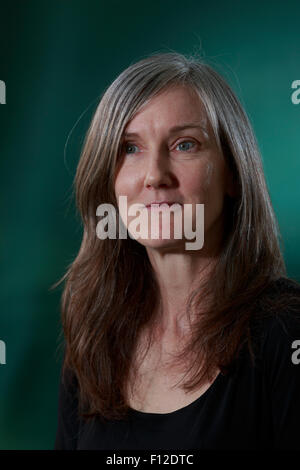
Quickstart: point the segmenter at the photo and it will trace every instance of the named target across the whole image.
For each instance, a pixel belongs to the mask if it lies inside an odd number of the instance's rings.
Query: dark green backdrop
[[[284,253],[289,275],[300,282],[300,256],[298,246],[300,227],[298,208],[300,197],[299,173],[300,169],[300,105],[291,103],[292,81],[300,79],[300,3],[296,1],[275,2],[263,1],[240,2],[234,1],[152,1],[25,0],[16,2],[0,1],[0,79],[6,83],[6,104],[0,105],[1,193],[1,302],[0,337],[6,344],[6,364],[0,365],[0,449],[53,449],[56,428],[57,394],[61,358],[56,352],[60,322],[59,303],[61,290],[49,291],[49,287],[61,276],[75,255],[80,243],[81,229],[71,198],[71,185],[83,138],[97,101],[104,88],[129,64],[153,52],[175,50],[186,54],[201,49],[203,55],[225,75],[238,94],[252,121],[262,153],[266,177],[284,241]],[[85,113],[70,135],[71,129],[84,111]]]

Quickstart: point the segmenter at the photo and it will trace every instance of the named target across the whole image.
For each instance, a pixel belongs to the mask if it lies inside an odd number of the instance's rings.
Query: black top
[[[208,390],[192,403],[173,412],[165,413],[146,413],[131,409],[128,420],[104,422],[97,418],[87,421],[77,415],[77,383],[75,377],[66,385],[60,380],[57,434],[55,442],[55,449],[142,450],[197,449],[201,450],[218,449],[248,450],[283,449],[300,449],[300,306],[298,312],[283,311],[278,317],[274,315],[261,322],[261,330],[258,354],[254,366],[246,349],[240,356],[233,370],[225,375],[219,374]],[[300,299],[300,285],[291,280],[283,279],[276,281],[275,291],[293,289]]]

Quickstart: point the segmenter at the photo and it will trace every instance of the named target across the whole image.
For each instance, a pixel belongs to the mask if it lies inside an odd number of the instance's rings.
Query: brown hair
[[[62,298],[62,322],[65,345],[63,370],[72,370],[78,382],[80,394],[80,411],[86,418],[98,415],[107,419],[123,419],[128,411],[126,387],[138,337],[145,326],[152,328],[156,319],[154,313],[160,301],[159,288],[145,248],[132,238],[99,240],[96,235],[96,209],[99,204],[110,203],[117,207],[114,189],[114,181],[124,128],[137,112],[154,96],[169,87],[178,84],[192,87],[202,100],[219,146],[234,175],[238,195],[226,200],[226,235],[215,267],[208,279],[194,290],[187,305],[187,313],[197,312],[197,321],[193,324],[192,338],[178,356],[178,360],[193,356],[199,360],[191,362],[183,388],[188,391],[200,387],[217,367],[224,373],[229,371],[243,346],[247,345],[253,360],[255,356],[251,338],[251,321],[255,316],[263,293],[278,278],[287,276],[278,241],[280,235],[264,177],[260,154],[250,123],[239,101],[225,80],[210,66],[195,57],[172,52],[154,54],[131,65],[118,76],[102,95],[86,136],[75,179],[76,199],[83,224],[83,236],[80,250],[60,282],[66,281]],[[203,299],[213,293],[212,303],[203,311]]]

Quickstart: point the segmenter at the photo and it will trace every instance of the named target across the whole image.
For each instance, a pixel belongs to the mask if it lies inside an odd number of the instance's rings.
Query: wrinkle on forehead
[[[214,134],[209,120],[207,114],[205,107],[200,97],[196,91],[192,87],[184,85],[177,84],[162,90],[151,98],[147,100],[131,118],[127,124],[123,132],[123,136],[131,131],[128,128],[132,121],[144,111],[146,107],[161,99],[162,95],[169,93],[177,89],[183,89],[189,93],[193,101],[197,101],[199,103],[200,111],[196,116],[185,117],[184,120],[179,120],[173,123],[173,124],[170,128],[174,127],[177,125],[184,125],[190,123],[197,123],[201,129],[203,133],[206,140],[208,140],[210,137],[214,139]],[[156,124],[158,120],[156,117]]]

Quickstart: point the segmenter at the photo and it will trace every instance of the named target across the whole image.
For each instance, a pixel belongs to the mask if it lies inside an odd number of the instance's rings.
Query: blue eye
[[[134,152],[129,151],[127,150],[134,147],[138,147],[134,144],[128,143],[124,145],[124,149],[126,154],[131,154],[136,152]]]
[[[194,142],[190,141],[182,141],[184,142],[179,142],[181,143],[177,144],[177,147],[181,145],[185,145],[186,147],[186,144],[192,144],[192,147],[195,145]],[[184,149],[182,150],[184,151],[188,150],[190,149],[186,148]]]
[[[124,153],[127,155],[131,155],[137,153],[134,149],[135,147],[138,149],[137,145],[136,145],[132,143],[128,142],[124,144]],[[178,150],[185,152],[189,150],[195,146],[195,142],[191,141],[183,141],[178,144],[177,144],[176,148],[179,146],[184,146],[185,148]]]

